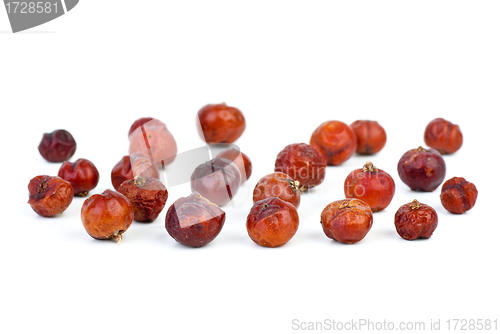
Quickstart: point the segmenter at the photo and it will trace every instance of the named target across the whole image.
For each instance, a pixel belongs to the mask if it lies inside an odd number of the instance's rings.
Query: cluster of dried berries
[[[356,153],[363,155],[376,155],[385,145],[388,138],[384,129],[377,121],[359,120],[349,125],[337,120],[323,122],[312,134],[309,143],[297,143],[286,146],[276,157],[274,172],[263,177],[257,182],[253,192],[253,205],[247,217],[246,226],[249,237],[257,244],[267,247],[279,247],[291,240],[298,230],[299,222],[298,210],[303,192],[320,185],[324,181],[327,165],[339,166]],[[111,170],[111,182],[116,191],[109,190],[93,195],[84,201],[81,211],[83,226],[90,236],[97,239],[114,239],[120,242],[123,234],[131,225],[132,221],[149,222],[156,220],[164,208],[168,198],[168,190],[160,180],[159,170],[175,160],[177,153],[176,141],[164,123],[155,118],[145,117],[135,121],[129,129],[129,155],[123,157]],[[235,148],[230,148],[195,168],[191,176],[191,196],[178,198],[168,209],[165,219],[165,227],[169,235],[181,244],[192,247],[201,247],[215,239],[224,225],[226,214],[221,208],[232,200],[241,186],[252,175],[252,163],[248,156]],[[361,241],[373,226],[373,214],[387,208],[395,195],[395,182],[391,176],[368,161],[362,168],[353,170],[346,178],[344,184],[345,199],[334,201],[327,205],[321,213],[321,225],[326,236],[336,241],[349,244]],[[74,196],[87,196],[99,183],[99,172],[94,164],[85,158],[69,162],[76,149],[76,141],[67,130],[58,130],[44,135],[38,147],[42,157],[51,162],[62,162],[57,178],[41,174],[29,182],[29,203],[35,212],[44,217],[50,217],[63,213],[72,202]],[[446,165],[442,155],[456,152],[462,145],[463,137],[459,127],[439,117],[430,122],[424,131],[424,141],[430,148],[419,147],[408,151],[400,158],[397,168],[401,180],[413,190],[431,192],[439,187],[446,175]],[[241,110],[222,103],[205,105],[198,113],[198,130],[201,137],[207,144],[231,144],[242,135],[246,127],[246,122]],[[437,212],[431,207],[415,200],[400,207],[395,214],[395,230],[404,239],[430,238],[438,223]],[[461,214],[471,209],[475,204],[478,192],[473,184],[460,177],[454,177],[443,184],[440,197],[443,207],[451,213]]]

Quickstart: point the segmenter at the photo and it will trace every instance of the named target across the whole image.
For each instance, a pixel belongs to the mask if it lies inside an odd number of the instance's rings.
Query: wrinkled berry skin
[[[135,153],[141,153],[151,159],[154,164],[160,164],[164,166],[170,164],[175,160],[177,152],[177,145],[173,136],[164,123],[157,119],[152,119],[138,126],[129,136],[130,143],[129,150],[129,155],[131,156]]]
[[[171,205],[167,212],[165,224],[166,229],[170,236],[183,245],[191,247],[201,247],[213,241],[219,234],[225,222],[225,212],[219,208],[216,204],[211,202],[199,194],[195,192],[189,196],[180,198]]]
[[[247,155],[240,151],[236,149],[228,149],[216,155],[218,158],[222,158],[230,161],[236,164],[236,165],[240,171],[241,177],[241,182],[242,184],[251,177],[253,167],[251,161]]]
[[[350,125],[356,135],[357,140],[357,144],[356,153],[366,155],[371,155],[377,153],[382,150],[385,145],[387,140],[387,136],[385,131],[383,127],[376,121],[364,120],[358,120]]]
[[[461,214],[473,208],[477,200],[478,192],[474,184],[465,180],[464,178],[458,177],[453,177],[444,183],[442,187],[440,196],[441,202],[444,208],[451,213],[457,214]]]
[[[247,218],[246,226],[248,234],[253,241],[259,245],[272,248],[281,246],[287,243],[295,234],[298,229],[299,223],[299,218],[297,210],[295,206],[276,197],[268,197],[254,204]]]
[[[277,156],[275,163],[275,172],[285,173],[295,180],[298,181],[303,189],[309,189],[319,185],[323,182],[325,177],[326,161],[321,153],[313,146],[303,143],[287,145]]]
[[[298,208],[300,204],[301,193],[299,181],[294,180],[284,173],[275,172],[267,175],[260,179],[254,189],[253,196],[253,201],[254,203],[269,197],[276,197],[290,203]]]
[[[357,141],[356,134],[350,126],[340,121],[328,121],[321,124],[313,133],[310,139],[310,144],[320,151],[326,159],[328,165],[332,165],[336,166],[341,164],[350,158],[355,153],[357,145]]]
[[[228,160],[219,158],[215,158],[201,165],[196,168],[191,176],[191,189],[193,192],[197,192],[202,196],[220,206],[227,204],[236,195],[241,183],[241,178],[239,170],[234,163]]]
[[[143,118],[137,119],[131,126],[129,130],[128,136],[130,137],[131,134],[138,128],[150,121],[154,119],[150,117],[145,117]]]
[[[405,240],[414,240],[419,238],[426,239],[430,238],[438,224],[438,216],[435,210],[427,204],[419,203],[416,199],[413,202],[405,204],[399,208],[395,215],[395,226],[398,234]]]
[[[446,164],[439,152],[433,149],[425,149],[420,147],[418,148],[407,151],[400,159],[398,163],[398,173],[402,181],[409,186],[411,190],[421,190],[429,192],[434,191],[444,180],[446,173]]]
[[[52,162],[62,162],[68,160],[72,157],[76,150],[76,142],[72,135],[68,131],[64,130],[56,130],[51,133],[45,133],[38,147],[40,153],[47,161]]]
[[[153,166],[150,160],[141,153],[136,153],[131,156],[124,156],[113,168],[111,174],[111,178],[113,186],[117,191],[119,187],[124,181],[133,179],[136,176],[149,177],[153,177],[159,179],[159,172],[157,168]]]
[[[155,178],[145,178],[138,176],[133,179],[123,182],[118,189],[119,192],[129,199],[132,204],[134,211],[134,220],[140,222],[150,222],[155,220],[159,215],[163,209],[168,198],[168,191],[161,181]]]
[[[352,171],[347,177],[344,184],[344,191],[346,198],[356,198],[368,204],[373,212],[378,212],[384,209],[389,205],[393,198],[395,193],[395,183],[392,177],[384,171],[373,166],[372,162],[367,162],[362,168]]]
[[[329,238],[343,243],[350,244],[361,241],[371,229],[373,222],[373,216],[371,208],[363,201],[356,199],[346,199],[335,201],[327,205],[321,214],[321,222],[325,235]]]
[[[99,181],[99,173],[97,169],[94,164],[90,161],[86,159],[78,159],[73,163],[65,161],[59,169],[58,176],[67,181],[70,182],[73,188],[75,196],[83,197],[87,196],[90,190],[94,189],[97,185]]]
[[[437,150],[442,154],[451,154],[459,150],[463,143],[463,136],[459,126],[452,123],[442,118],[436,118],[427,125],[424,134],[424,140],[427,146]]]
[[[73,189],[70,183],[58,177],[54,177],[46,175],[42,175],[31,179],[28,186],[29,194],[29,200],[28,202],[34,211],[39,215],[45,217],[51,217],[63,213],[70,205],[73,199]]]
[[[242,112],[236,108],[228,106],[224,103],[220,104],[209,104],[200,109],[197,115],[199,120],[198,131],[202,139],[208,144],[227,143],[234,143],[242,134],[246,127],[246,122]]]
[[[108,189],[101,194],[95,194],[85,200],[81,210],[81,217],[84,228],[90,236],[96,239],[108,239],[115,238],[118,243],[121,241],[122,235],[131,225],[134,217],[133,207],[130,201],[123,195],[117,192]]]

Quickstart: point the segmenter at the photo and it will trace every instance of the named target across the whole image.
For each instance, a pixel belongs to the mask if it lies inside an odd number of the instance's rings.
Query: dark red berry
[[[89,191],[95,188],[99,181],[99,173],[97,169],[94,164],[90,161],[86,159],[79,159],[74,162],[65,161],[59,170],[58,176],[67,181],[73,186],[74,194],[76,196],[84,197],[88,195]]]
[[[40,153],[47,161],[52,162],[62,162],[68,160],[72,157],[76,150],[76,142],[72,135],[68,131],[64,130],[56,130],[51,133],[45,133],[38,147]]]
[[[421,147],[407,151],[400,159],[398,163],[398,173],[402,181],[413,190],[434,191],[444,180],[446,173],[446,165],[444,160],[439,152],[433,149],[425,149],[422,147]]]
[[[167,213],[165,224],[166,229],[170,236],[180,243],[190,247],[201,247],[213,241],[219,234],[225,222],[225,212],[214,203],[205,198],[198,193],[194,192],[190,196],[180,198],[172,204]]]

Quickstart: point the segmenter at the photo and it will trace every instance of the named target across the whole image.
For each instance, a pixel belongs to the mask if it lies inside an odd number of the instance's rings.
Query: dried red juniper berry
[[[228,106],[224,103],[220,104],[209,104],[200,109],[197,115],[199,120],[198,131],[202,139],[208,144],[225,143],[232,143],[240,137],[246,128],[246,122],[242,112],[237,108]]]
[[[302,189],[310,189],[322,183],[325,177],[326,162],[322,154],[313,146],[303,143],[297,143],[286,146],[277,156],[275,164],[275,172],[285,173],[295,180],[299,181],[300,185]]]
[[[90,190],[94,189],[97,185],[99,181],[99,173],[97,169],[94,164],[90,161],[86,159],[79,159],[74,162],[65,161],[59,169],[58,176],[67,181],[70,182],[73,187],[75,197],[76,196],[83,197],[87,196]]]
[[[228,160],[232,162],[237,166],[240,171],[241,177],[241,182],[242,184],[248,180],[252,173],[252,165],[251,161],[247,155],[236,149],[233,148],[225,150],[217,155],[218,158],[222,158]]]
[[[130,201],[122,194],[108,189],[101,194],[95,194],[85,200],[81,210],[81,217],[84,228],[90,236],[96,239],[115,239],[119,244],[122,239],[122,234],[131,226],[134,216],[133,206]]]
[[[425,149],[421,147],[407,151],[400,159],[398,163],[398,173],[402,181],[409,186],[411,190],[421,190],[430,192],[435,190],[440,185],[444,179],[446,174],[446,164],[439,152],[433,149]]]
[[[64,130],[56,130],[51,133],[45,133],[38,147],[40,153],[47,161],[52,162],[62,162],[68,160],[72,157],[76,150],[76,142],[72,135],[68,131]]]
[[[297,210],[295,206],[276,197],[268,197],[254,204],[247,218],[246,226],[248,234],[253,241],[259,245],[272,248],[281,246],[287,243],[295,234],[298,229],[299,223],[299,218]]]
[[[320,151],[325,158],[328,165],[340,165],[351,157],[356,150],[357,144],[356,134],[350,126],[340,121],[328,121],[321,124],[313,133],[310,139],[310,144]]]
[[[201,247],[213,241],[219,234],[225,222],[225,212],[214,203],[205,198],[195,191],[189,197],[181,197],[171,205],[167,212],[165,223],[166,229],[170,236],[183,245],[191,247]]]
[[[133,179],[124,181],[117,190],[131,201],[134,211],[134,220],[139,222],[154,221],[159,215],[163,209],[168,198],[168,191],[161,181],[155,178],[138,176]]]
[[[276,197],[292,204],[297,208],[299,207],[300,203],[301,194],[299,181],[294,180],[284,173],[275,172],[267,175],[260,179],[255,188],[253,194],[253,203],[269,197]]]
[[[437,150],[442,154],[450,154],[455,152],[460,149],[463,143],[463,136],[459,126],[452,123],[442,118],[436,118],[429,123],[426,128],[424,134],[424,140],[427,146]]]
[[[444,208],[451,213],[457,214],[461,214],[473,208],[477,200],[478,192],[474,184],[465,180],[463,177],[453,177],[444,183],[442,187],[440,196],[441,202]]]
[[[73,199],[73,189],[70,183],[58,177],[54,177],[46,175],[41,175],[31,179],[28,186],[29,194],[29,200],[28,202],[34,211],[41,216],[46,217],[51,217],[63,213],[70,205]]]
[[[373,222],[373,215],[370,207],[363,201],[356,199],[346,199],[335,201],[327,205],[321,214],[321,222],[324,232],[327,237],[340,242],[350,244],[361,241],[371,229]]]
[[[369,160],[361,169],[357,169],[351,172],[347,177],[344,184],[344,191],[346,198],[357,198],[369,205],[373,212],[377,212],[383,210],[389,205],[393,198],[395,193],[395,183],[392,177],[384,171],[375,167]]]
[[[228,160],[217,157],[202,164],[196,168],[191,176],[191,190],[198,193],[219,206],[222,206],[228,203],[236,194],[240,186],[241,178],[239,170],[234,163]]]
[[[414,240],[419,238],[426,239],[430,238],[438,224],[438,216],[435,210],[431,206],[421,203],[414,199],[412,202],[404,205],[399,208],[395,215],[395,226],[398,234],[403,238],[407,240]]]
[[[356,135],[357,141],[357,145],[356,152],[359,154],[369,155],[374,154],[380,151],[385,145],[387,140],[387,136],[385,131],[383,127],[376,121],[364,120],[358,120],[350,125]]]

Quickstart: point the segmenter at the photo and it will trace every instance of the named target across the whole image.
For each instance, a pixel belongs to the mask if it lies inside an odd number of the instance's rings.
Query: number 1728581
[[[44,13],[48,14],[51,13],[58,13],[59,8],[58,7],[58,2],[50,3],[52,2],[6,2],[5,4],[8,14],[13,14],[17,13],[22,14],[36,14],[34,13],[40,14]]]

